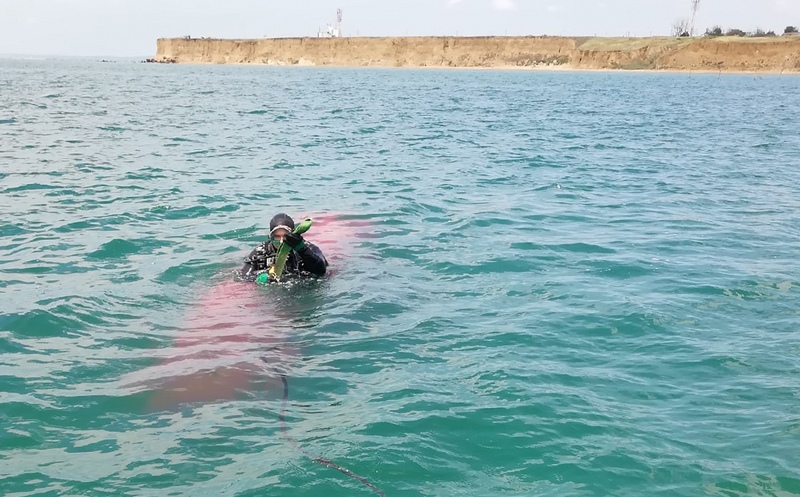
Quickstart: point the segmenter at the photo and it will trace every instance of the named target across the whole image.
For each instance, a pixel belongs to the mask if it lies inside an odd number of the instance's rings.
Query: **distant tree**
[[[683,37],[690,36],[689,32],[690,30],[690,20],[686,19],[680,19],[675,22],[672,27],[672,35],[676,37]]]
[[[721,27],[719,26],[715,26],[712,28],[707,28],[705,32],[704,36],[709,37],[716,37],[721,36],[723,35],[723,31]]]
[[[784,31],[784,34],[789,34],[798,33],[798,28],[794,26],[787,26]]]
[[[742,37],[747,36],[747,33],[740,29],[732,28],[734,29],[730,29],[724,34],[727,36],[738,36]]]
[[[766,37],[767,35],[762,29],[758,28],[756,31],[750,34],[751,37]]]

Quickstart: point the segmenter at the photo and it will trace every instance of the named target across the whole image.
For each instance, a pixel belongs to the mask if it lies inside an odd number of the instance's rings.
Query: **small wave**
[[[112,260],[117,259],[123,259],[130,255],[137,254],[150,254],[160,248],[166,247],[172,244],[165,241],[149,239],[137,239],[133,240],[115,239],[101,245],[99,249],[86,255],[86,257],[92,259]]]
[[[62,187],[50,184],[32,183],[20,186],[7,188],[4,193],[24,192],[26,191],[43,190],[52,190],[57,189]]]
[[[642,277],[654,273],[655,269],[652,264],[644,262],[638,264],[621,262],[608,260],[592,260],[584,263],[593,268],[598,275],[616,279],[626,279]]]
[[[446,212],[444,208],[429,203],[421,202],[408,202],[404,207],[400,209],[400,214],[403,216],[410,215],[435,214],[442,214]]]
[[[73,166],[78,170],[84,172],[103,171],[107,171],[115,169],[112,166],[106,165],[87,163],[77,163]]]
[[[182,209],[163,209],[163,218],[171,220],[188,219],[193,219],[210,215],[213,212],[208,208],[204,206],[196,206]]]
[[[78,332],[85,331],[90,325],[99,323],[98,319],[90,314],[77,312],[68,305],[60,305],[50,311],[37,309],[21,314],[4,315],[0,321],[0,330],[12,332],[16,337],[29,338],[45,338],[73,336]]]
[[[484,262],[473,264],[460,264],[452,262],[438,262],[427,265],[430,268],[437,274],[445,276],[472,275],[501,274],[504,273],[524,273],[537,271],[541,271],[541,265],[531,260],[526,260],[515,258],[496,258]]]
[[[0,334],[0,353],[7,354],[32,354],[33,352],[20,341],[16,339],[12,334],[10,337],[8,333]],[[13,321],[19,317],[15,314],[9,315],[0,315],[0,330],[7,331],[14,331],[9,328],[15,324]],[[0,391],[10,391],[13,387],[13,381],[7,381],[0,379]],[[22,378],[13,377],[18,379]]]
[[[37,103],[29,101],[25,101],[20,104],[24,106],[34,107],[41,110],[44,110],[48,108],[46,104],[41,103]]]
[[[186,155],[191,156],[203,155],[207,155],[213,152],[215,150],[213,149],[202,149],[200,150],[196,150],[188,152],[186,152]]]
[[[742,476],[703,485],[703,489],[709,496],[720,497],[787,496],[800,495],[800,477],[760,474],[743,474]]]
[[[557,252],[559,251],[579,253],[606,254],[615,254],[617,250],[597,245],[585,243],[569,243],[567,244],[546,245],[545,247]]]
[[[516,224],[516,220],[505,217],[499,217],[488,215],[484,217],[475,216],[465,220],[457,221],[452,229],[455,232],[460,232],[474,228],[495,228],[501,226],[511,226]]]
[[[175,266],[170,267],[162,272],[155,280],[161,283],[175,283],[182,286],[186,286],[199,280],[207,280],[210,276],[218,273],[228,265],[221,263],[211,263],[205,260],[190,260]]]
[[[169,177],[161,173],[161,170],[147,171],[143,171],[136,172],[130,172],[125,174],[124,179],[129,180],[142,181],[146,180],[161,179],[166,179]]]
[[[10,224],[6,224],[0,225],[0,237],[8,237],[17,236],[29,233],[30,231],[26,230],[20,226],[16,224]]]
[[[452,134],[441,132],[428,135],[406,138],[401,140],[402,143],[413,144],[431,141],[435,141],[449,139],[453,138]]]
[[[791,291],[798,286],[790,280],[770,281],[749,280],[740,282],[738,285],[720,286],[722,285],[701,284],[690,286],[685,285],[676,289],[676,291],[694,294],[723,296],[731,299],[745,301],[763,301],[784,299],[786,293]]]

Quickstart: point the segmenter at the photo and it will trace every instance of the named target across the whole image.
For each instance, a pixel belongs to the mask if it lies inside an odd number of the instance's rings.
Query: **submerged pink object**
[[[246,283],[225,281],[204,290],[184,318],[181,329],[170,348],[157,351],[159,363],[136,373],[133,384],[151,392],[148,407],[153,410],[169,410],[183,404],[216,402],[240,398],[245,395],[268,390],[277,394],[282,390],[281,375],[297,356],[297,352],[291,343],[292,329],[291,320],[296,317],[289,308],[270,302],[269,289]],[[335,274],[335,267],[342,264],[358,239],[369,237],[371,222],[362,220],[345,219],[339,214],[314,215],[314,235],[308,238],[321,249],[331,264],[331,274]]]

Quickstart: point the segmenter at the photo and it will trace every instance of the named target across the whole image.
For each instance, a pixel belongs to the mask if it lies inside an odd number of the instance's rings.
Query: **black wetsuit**
[[[298,251],[292,250],[289,254],[284,270],[284,274],[291,275],[307,275],[324,276],[328,265],[327,261],[319,248],[310,242],[306,241],[303,247]],[[274,262],[277,252],[277,248],[271,241],[267,241],[255,248],[245,260],[245,263],[241,270],[242,277],[246,279],[254,279],[260,273],[270,268]]]

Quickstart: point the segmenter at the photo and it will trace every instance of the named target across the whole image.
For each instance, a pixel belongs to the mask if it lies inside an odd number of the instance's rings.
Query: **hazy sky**
[[[0,0],[0,54],[127,56],[151,56],[155,54],[157,38],[187,35],[232,38],[315,36],[318,29],[334,21],[337,7],[343,9],[343,34],[351,36],[458,35],[509,35],[644,36],[669,34],[675,21],[690,16],[692,0]],[[800,26],[800,0],[700,0],[696,23],[698,32],[716,25],[728,28],[776,30],[780,35],[787,25]]]

